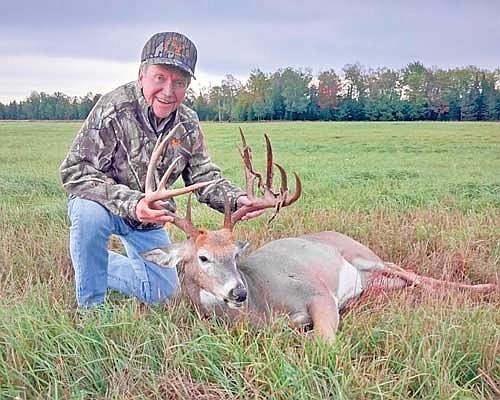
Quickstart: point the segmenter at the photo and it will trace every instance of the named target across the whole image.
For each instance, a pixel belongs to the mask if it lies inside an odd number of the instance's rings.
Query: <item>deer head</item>
[[[301,183],[299,177],[294,172],[296,183],[295,193],[290,194],[288,190],[286,172],[282,167],[274,163],[271,145],[268,137],[265,136],[267,151],[267,166],[265,179],[254,169],[250,148],[247,144],[243,133],[240,128],[242,144],[240,151],[245,169],[246,187],[246,195],[251,201],[251,205],[243,206],[231,214],[229,200],[225,197],[225,215],[223,228],[211,231],[203,228],[196,228],[191,221],[191,208],[189,199],[185,218],[175,215],[173,223],[188,235],[188,240],[182,243],[172,245],[164,249],[157,249],[141,254],[144,258],[161,266],[173,268],[180,266],[184,266],[184,278],[187,284],[199,289],[197,302],[214,303],[223,302],[232,308],[242,307],[247,298],[247,289],[237,268],[237,261],[242,252],[248,247],[248,243],[235,240],[233,236],[233,229],[235,225],[246,213],[269,208],[275,208],[273,219],[283,206],[287,206],[295,202],[301,196]],[[281,178],[280,191],[275,191],[273,187],[273,165],[279,169]],[[255,182],[262,195],[256,198],[255,191]]]

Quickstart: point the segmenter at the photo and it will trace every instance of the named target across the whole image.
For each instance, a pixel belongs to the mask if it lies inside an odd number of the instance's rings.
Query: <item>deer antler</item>
[[[176,130],[183,122],[179,122],[162,140],[157,141],[149,162],[146,176],[145,189],[145,200],[149,205],[159,200],[164,200],[187,193],[191,193],[195,190],[200,189],[217,181],[215,180],[197,183],[181,188],[167,190],[166,184],[181,157],[177,157],[172,163],[162,177],[155,190],[154,187],[154,174],[158,165],[158,162],[166,147]],[[191,223],[191,216],[190,199],[188,199],[188,204],[186,213],[186,217],[183,218],[167,210],[174,219],[173,223],[191,237],[195,236],[198,232],[197,228]]]
[[[281,166],[273,162],[273,157],[271,144],[267,135],[265,135],[267,156],[266,171],[266,178],[264,184],[262,174],[254,170],[251,152],[251,148],[248,146],[241,127],[240,132],[242,143],[242,148],[240,152],[245,169],[246,189],[246,195],[253,205],[248,206],[243,206],[232,214],[226,211],[224,227],[230,229],[246,214],[250,212],[271,208],[275,209],[274,215],[270,218],[271,222],[279,212],[281,208],[292,204],[300,197],[302,189],[301,181],[297,174],[293,171],[295,178],[295,192],[291,196],[288,190],[286,172]],[[281,178],[281,184],[279,193],[275,192],[273,188],[273,181],[274,173],[273,168],[274,164],[278,168]],[[255,180],[257,180],[257,185],[262,193],[262,197],[255,197],[254,190]]]

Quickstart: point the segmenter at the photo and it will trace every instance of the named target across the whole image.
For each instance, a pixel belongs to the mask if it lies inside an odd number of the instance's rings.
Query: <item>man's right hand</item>
[[[147,202],[144,197],[137,203],[136,210],[136,215],[137,219],[141,222],[156,223],[162,223],[173,222],[174,219],[168,212],[164,207],[165,203],[164,201],[158,200],[154,202]]]

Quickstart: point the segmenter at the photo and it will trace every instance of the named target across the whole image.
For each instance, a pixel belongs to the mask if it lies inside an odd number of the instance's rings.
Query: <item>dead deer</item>
[[[495,290],[495,284],[471,285],[449,282],[421,276],[384,261],[368,248],[351,238],[337,232],[321,232],[271,241],[244,258],[239,257],[248,244],[237,240],[233,237],[233,228],[246,212],[269,208],[275,208],[273,219],[281,208],[293,204],[301,195],[302,186],[299,177],[295,173],[295,190],[293,194],[288,191],[287,176],[283,168],[274,162],[269,138],[265,136],[267,147],[267,169],[265,178],[254,169],[250,150],[241,131],[242,146],[241,153],[245,169],[246,194],[254,203],[231,213],[227,199],[223,229],[211,231],[203,228],[196,228],[191,221],[191,213],[189,201],[185,218],[172,213],[174,224],[188,235],[187,241],[145,253],[143,257],[163,267],[170,268],[182,268],[184,277],[181,289],[202,312],[223,312],[231,317],[246,315],[266,322],[269,316],[280,314],[288,315],[293,324],[300,327],[312,327],[317,334],[329,341],[333,340],[339,324],[339,313],[349,302],[358,298],[366,288],[375,287],[384,289],[405,287],[413,284],[424,288],[455,287],[481,292]],[[281,176],[281,186],[279,192],[273,190],[273,165],[278,168]],[[256,182],[262,193],[262,197],[255,197],[254,190]]]

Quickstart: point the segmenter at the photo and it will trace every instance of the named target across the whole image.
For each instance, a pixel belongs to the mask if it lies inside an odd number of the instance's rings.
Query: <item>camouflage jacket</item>
[[[132,82],[118,88],[102,97],[92,110],[81,128],[60,168],[62,182],[65,189],[73,195],[98,202],[114,214],[125,218],[129,224],[140,229],[154,228],[160,225],[148,223],[140,223],[137,219],[135,211],[137,203],[144,197],[144,186],[149,158],[158,139],[166,135],[173,126],[180,122],[184,122],[176,131],[174,137],[166,149],[156,171],[156,183],[176,157],[182,156],[167,183],[167,187],[171,185],[182,175],[185,185],[215,179],[223,179],[219,183],[210,185],[195,192],[198,200],[209,205],[216,210],[223,211],[224,205],[223,190],[227,193],[232,202],[232,208],[235,209],[235,199],[243,191],[222,177],[220,168],[212,162],[207,152],[204,141],[204,135],[195,112],[181,104],[172,119],[157,126],[149,106],[142,94],[137,82]],[[172,211],[176,209],[174,199],[169,199],[166,207]]]

